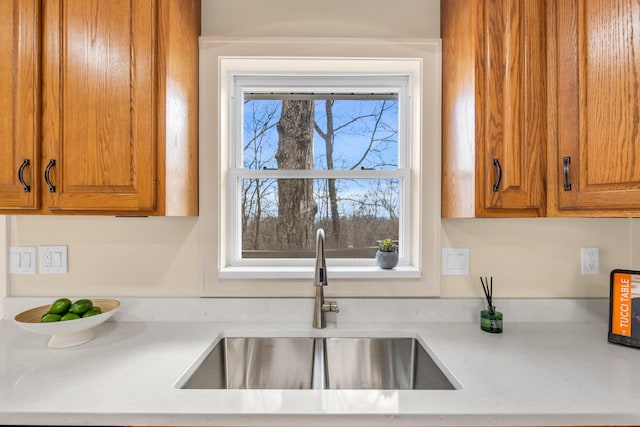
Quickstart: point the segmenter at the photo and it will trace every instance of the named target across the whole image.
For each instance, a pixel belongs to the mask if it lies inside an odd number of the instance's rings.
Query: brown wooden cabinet
[[[640,22],[638,5],[633,2],[617,0],[549,0],[549,71],[550,82],[549,105],[550,120],[549,133],[549,190],[549,214],[557,216],[640,216]]]
[[[441,4],[443,51],[443,137],[442,217],[459,217],[544,216],[545,210],[546,102],[545,11],[543,0],[443,0]]]
[[[443,73],[443,136],[442,217],[539,216],[640,216],[640,26],[639,11],[635,3],[621,0],[442,0]],[[498,181],[498,164],[503,178]]]
[[[23,105],[19,102],[3,104],[1,109],[12,111],[18,130],[2,123],[2,132],[13,135],[12,144],[4,144],[0,154],[3,159],[13,158],[13,169],[0,176],[3,187],[8,187],[7,196],[0,196],[0,213],[34,213],[146,215],[197,215],[198,179],[197,172],[198,38],[200,31],[200,2],[180,0],[112,0],[108,1],[58,0],[24,2],[1,0],[18,10],[25,9],[29,16],[12,13],[15,32],[29,30],[37,35],[22,49],[13,49],[14,65],[33,56],[33,67],[0,68],[1,75],[10,74],[25,86],[13,85],[14,100],[21,97],[19,90],[32,90],[33,105]],[[32,186],[28,194],[13,175],[17,176],[24,157],[30,164],[23,169],[24,180]],[[17,190],[21,197],[15,203],[4,200]],[[14,36],[10,46],[20,46],[24,40]],[[23,139],[35,143],[29,152]],[[23,138],[30,128],[35,137]],[[0,13],[11,13],[4,7]]]
[[[34,182],[31,178],[33,169],[39,168],[39,104],[39,29],[39,9],[37,0],[0,0],[0,59],[0,125],[0,201],[0,206],[11,209],[20,208],[35,209],[39,207],[39,199],[35,196],[39,191],[39,182]]]

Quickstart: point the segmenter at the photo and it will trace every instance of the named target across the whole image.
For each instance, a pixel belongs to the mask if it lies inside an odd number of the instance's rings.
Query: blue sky
[[[354,117],[374,115],[380,109],[382,101],[376,100],[335,100],[333,106],[334,128],[340,128],[336,133],[334,147],[334,169],[349,169],[359,162],[369,146],[372,132],[376,125],[376,117],[365,117],[342,128],[345,123],[352,122]],[[244,116],[245,148],[244,155],[245,167],[255,169],[264,167],[273,168],[277,166],[275,156],[278,140],[277,131],[275,125],[279,119],[281,101],[257,99],[245,102]],[[386,109],[382,117],[378,122],[374,148],[359,166],[372,167],[379,169],[392,169],[397,167],[398,157],[397,132],[398,122],[397,101],[386,101]],[[326,157],[325,142],[318,133],[315,133],[314,144],[314,168],[326,169]],[[316,122],[322,130],[326,131],[325,101],[319,100],[316,104],[315,112]],[[257,129],[269,128],[257,144],[248,144],[255,137]]]

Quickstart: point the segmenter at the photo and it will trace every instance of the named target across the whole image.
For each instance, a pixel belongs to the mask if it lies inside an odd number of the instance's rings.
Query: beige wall
[[[202,34],[207,36],[226,37],[356,37],[391,38],[439,38],[440,12],[440,0],[319,0],[202,0]]]
[[[441,291],[442,297],[480,297],[479,276],[494,276],[495,297],[604,297],[608,295],[608,272],[615,267],[640,267],[640,221],[628,219],[543,219],[460,220],[442,220],[442,247],[470,247],[470,276],[443,276]],[[14,245],[64,244],[69,246],[69,273],[64,275],[8,276],[7,293],[13,296],[93,295],[98,296],[198,296],[201,288],[201,267],[199,233],[199,218],[144,218],[11,216],[7,239]],[[308,36],[400,38],[434,38],[439,36],[439,0],[327,0],[320,2],[303,0],[203,0],[203,35],[230,37],[287,36],[304,37]],[[580,276],[580,249],[583,245],[600,247],[602,275]],[[4,288],[0,282],[0,297]]]
[[[196,296],[200,294],[201,265],[198,232],[198,218],[125,218],[78,216],[10,216],[9,237],[12,245],[68,245],[69,274],[10,275],[8,293],[12,296],[48,296],[71,295],[112,296]]]
[[[496,297],[608,297],[609,271],[615,268],[640,268],[640,219],[591,219],[542,218],[538,219],[468,219],[442,220],[442,247],[470,247],[470,276],[441,276],[441,295],[445,297],[480,297],[479,276],[493,276]],[[143,218],[18,216],[10,218],[9,239],[12,245],[32,245],[65,244],[69,246],[69,273],[61,275],[9,275],[8,295],[17,296],[93,295],[98,296],[198,296],[201,288],[201,265],[198,232],[200,218]],[[580,275],[580,247],[600,247],[600,275],[584,276]]]
[[[566,218],[540,218],[536,219],[466,219],[442,220],[441,243],[443,247],[470,247],[470,276],[441,276],[441,297],[465,297],[480,294],[479,276],[494,276],[494,293],[496,297],[609,297],[609,272],[615,268],[640,268],[640,259],[637,255],[640,240],[632,238],[640,233],[640,220],[635,219],[587,218],[580,219]],[[581,275],[580,247],[600,247],[600,275]]]
[[[640,270],[640,219],[632,219],[632,225],[630,235],[631,243],[629,249],[631,253],[631,261],[630,265],[636,269]]]

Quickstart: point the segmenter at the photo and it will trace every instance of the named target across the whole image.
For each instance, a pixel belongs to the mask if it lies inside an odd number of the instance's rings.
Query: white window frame
[[[255,178],[360,179],[397,179],[399,183],[399,270],[417,272],[408,262],[411,258],[411,237],[410,228],[411,212],[409,197],[411,193],[410,170],[411,148],[411,127],[409,121],[411,114],[411,74],[349,73],[248,74],[231,72],[229,76],[229,91],[230,95],[229,117],[228,212],[228,228],[229,232],[227,252],[228,267],[221,272],[223,276],[229,268],[238,267],[234,270],[260,267],[287,270],[295,266],[311,267],[316,260],[305,258],[242,258],[241,194],[242,178]],[[373,94],[392,93],[398,96],[398,164],[395,170],[249,170],[243,167],[244,137],[243,133],[244,101],[247,93],[296,93],[333,94],[346,93]],[[355,267],[375,267],[375,259],[339,258],[329,258],[326,263],[330,269],[340,267],[347,271]]]
[[[405,265],[392,270],[380,270],[371,259],[364,265],[340,265],[334,261],[328,268],[330,284],[324,291],[328,297],[431,297],[440,295],[440,231],[441,45],[440,40],[390,41],[351,39],[222,39],[205,37],[200,40],[200,218],[198,229],[201,238],[202,258],[203,296],[228,297],[308,297],[313,295],[313,266],[296,259],[294,265],[271,266],[267,265],[240,266],[229,263],[229,180],[230,176],[229,140],[232,129],[229,124],[230,75],[284,74],[339,74],[376,72],[381,74],[410,75],[412,84],[411,105],[411,156],[407,180],[411,182],[410,194],[405,201],[410,207],[410,223],[404,228],[411,236],[411,243],[405,254]]]

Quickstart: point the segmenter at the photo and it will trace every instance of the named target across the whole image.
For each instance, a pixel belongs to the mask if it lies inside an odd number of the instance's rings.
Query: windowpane
[[[245,96],[243,119],[243,167],[249,169],[281,169],[350,170],[368,169],[383,170],[398,168],[398,95],[370,96],[363,100],[363,95],[343,97],[312,95],[299,94],[295,97],[273,94],[257,97]],[[298,121],[290,125],[297,128],[297,143],[305,142],[305,138],[299,135],[308,135],[308,155],[301,154],[292,159],[282,155],[278,156],[278,149],[283,150],[284,128],[293,115]],[[303,120],[304,115],[282,114],[283,110],[295,103],[305,104],[311,120]],[[295,155],[290,148],[286,153]]]
[[[382,179],[277,179],[245,178],[242,182],[241,209],[242,215],[242,258],[298,258],[313,257],[315,253],[315,231],[321,226],[326,232],[327,258],[372,258],[375,254],[377,241],[387,238],[397,240],[399,235],[399,179],[386,178]]]

